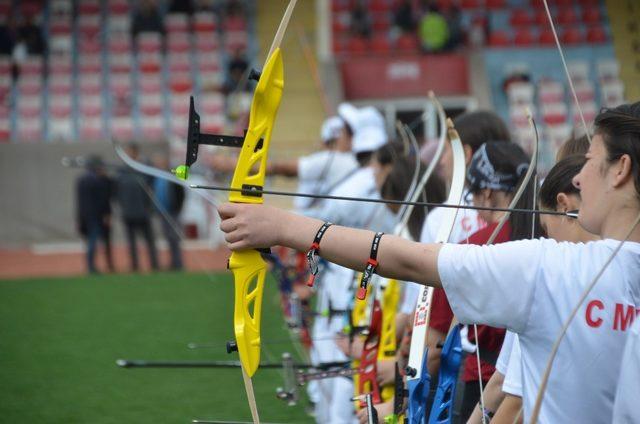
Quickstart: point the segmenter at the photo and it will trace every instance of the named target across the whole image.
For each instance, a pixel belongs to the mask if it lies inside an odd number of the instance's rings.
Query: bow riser
[[[374,300],[371,321],[368,334],[365,340],[359,366],[360,371],[357,390],[359,395],[366,394],[371,394],[371,399],[374,405],[381,403],[380,390],[377,380],[377,363],[380,344],[380,327],[382,323],[382,311],[378,300]],[[361,400],[360,408],[363,408],[367,405]]]
[[[378,361],[387,361],[394,360],[397,348],[396,337],[396,324],[395,315],[400,297],[400,290],[397,280],[387,280],[387,284],[381,284],[380,288],[384,287],[382,302],[382,325],[380,331],[380,344],[378,354]],[[393,398],[394,394],[394,384],[389,384],[382,387],[381,396],[383,403]]]
[[[442,349],[438,383],[438,386],[429,418],[429,424],[445,424],[451,422],[453,404],[455,397],[458,379],[458,374],[462,361],[462,350],[461,343],[460,326],[456,326],[449,334]]]
[[[279,48],[273,53],[265,65],[256,87],[250,113],[248,128],[231,184],[231,188],[244,190],[240,192],[231,192],[229,198],[230,202],[245,203],[264,203],[261,194],[250,193],[254,190],[262,190],[265,181],[267,158],[267,154],[276,115],[282,96],[284,84],[284,70],[281,52]],[[254,167],[259,164],[257,169]]]

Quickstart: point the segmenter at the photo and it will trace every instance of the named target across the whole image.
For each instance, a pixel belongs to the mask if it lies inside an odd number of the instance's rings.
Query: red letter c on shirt
[[[592,312],[593,308],[597,308],[601,310],[605,309],[604,308],[604,304],[599,300],[593,300],[587,304],[586,312],[585,316],[588,326],[596,328],[602,325],[603,319],[599,318],[593,319]]]

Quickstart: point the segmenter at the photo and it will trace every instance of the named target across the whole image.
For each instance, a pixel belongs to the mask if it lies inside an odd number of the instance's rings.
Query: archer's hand
[[[384,422],[384,417],[393,414],[393,400],[383,403],[372,406],[376,409],[380,422]],[[362,408],[357,413],[357,417],[360,424],[368,424],[368,416],[366,408]]]
[[[377,380],[380,385],[384,385],[394,383],[395,379],[395,363],[396,363],[395,359],[379,360],[377,363]]]
[[[278,236],[282,233],[282,227],[287,221],[286,217],[288,213],[282,210],[263,205],[231,203],[224,203],[217,208],[222,221],[220,225],[221,230],[225,233],[225,238],[228,248],[235,251],[240,250],[262,248],[267,248],[279,244]]]

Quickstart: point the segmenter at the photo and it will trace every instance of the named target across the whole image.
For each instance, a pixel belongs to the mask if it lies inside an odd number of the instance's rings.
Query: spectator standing
[[[446,19],[440,12],[439,8],[434,4],[428,4],[426,12],[420,20],[419,29],[419,36],[422,47],[426,52],[438,52],[443,50],[446,46],[450,37],[449,27]]]
[[[159,178],[154,178],[153,183],[153,188],[157,201],[156,207],[160,215],[163,234],[169,246],[170,256],[170,270],[181,270],[183,266],[181,250],[181,231],[179,221],[179,216],[184,202],[185,196],[184,188],[165,179]],[[157,155],[154,159],[154,166],[165,170],[169,169],[169,161],[165,155]]]
[[[160,12],[158,3],[153,0],[141,0],[134,14],[132,24],[132,32],[134,39],[140,32],[156,32],[164,34],[164,23]]]
[[[25,42],[28,53],[34,55],[42,55],[45,50],[45,42],[43,37],[41,28],[36,24],[34,22],[32,16],[27,16],[22,24],[18,29],[18,37]]]
[[[394,16],[394,25],[399,29],[401,33],[413,33],[415,30],[415,22],[413,14],[413,8],[411,0],[403,0],[398,6],[395,11]]]
[[[78,179],[76,185],[76,221],[79,232],[87,241],[87,252],[86,257],[87,269],[90,274],[97,274],[98,270],[95,264],[95,256],[98,240],[103,239],[108,269],[112,272],[114,271],[110,240],[110,231],[112,182],[105,172],[102,159],[98,156],[91,156],[86,163],[86,170]]]
[[[117,200],[120,206],[123,221],[125,228],[128,244],[132,271],[137,271],[139,267],[138,255],[136,243],[136,233],[140,233],[145,240],[150,261],[151,269],[159,270],[156,246],[151,221],[151,205],[150,198],[152,194],[151,189],[142,175],[125,167],[119,170],[116,182],[116,188]],[[138,160],[139,152],[138,144],[132,143],[126,147],[127,154],[134,160]]]
[[[372,26],[372,21],[371,16],[368,10],[364,1],[358,0],[357,3],[351,12],[351,29],[352,33],[356,36],[368,38],[371,36]]]

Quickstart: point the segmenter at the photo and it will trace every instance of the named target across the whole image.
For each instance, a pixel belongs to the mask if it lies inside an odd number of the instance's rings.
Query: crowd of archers
[[[397,348],[394,359],[377,362],[377,382],[382,387],[393,382],[396,361],[401,374],[407,362],[415,304],[422,285],[435,287],[426,342],[428,349],[427,369],[432,378],[432,393],[440,364],[440,351],[454,319],[467,326],[462,332],[462,345],[471,352],[462,363],[459,422],[528,422],[535,410],[541,386],[546,386],[535,419],[547,423],[580,423],[640,422],[640,411],[634,402],[640,392],[640,321],[633,321],[640,308],[640,152],[640,102],[603,110],[596,118],[590,136],[567,141],[558,152],[557,161],[541,184],[533,177],[515,207],[560,212],[579,211],[577,219],[569,215],[511,213],[499,232],[492,234],[505,213],[490,208],[508,208],[531,163],[525,151],[510,140],[510,134],[501,119],[489,112],[470,112],[453,120],[463,146],[466,178],[464,202],[487,210],[459,209],[447,243],[437,243],[436,234],[444,224],[445,208],[414,208],[405,237],[391,235],[399,213],[397,206],[330,200],[298,204],[295,213],[265,205],[227,203],[218,207],[228,248],[238,250],[282,246],[305,253],[326,221],[317,252],[327,263],[315,283],[319,314],[313,322],[311,360],[317,364],[360,358],[363,337],[343,338],[335,335],[344,328],[345,314],[354,298],[354,271],[362,273],[377,244],[376,275],[405,282],[395,315]],[[367,111],[344,106],[323,128],[332,154],[323,153],[324,166],[302,157],[296,165],[279,164],[301,178],[313,173],[316,187],[330,176],[336,181],[325,185],[325,194],[403,199],[414,180],[412,161],[401,154],[394,143],[379,139]],[[369,422],[367,409],[354,411],[352,380],[335,377],[309,385],[308,392],[315,405],[316,421],[326,423]],[[454,172],[453,148],[447,142],[436,172],[424,189],[423,198],[443,203]],[[545,370],[555,342],[577,306],[577,313],[565,332],[546,383]],[[393,416],[393,399],[383,399],[375,407],[380,418]],[[332,162],[341,164],[334,172]]]

